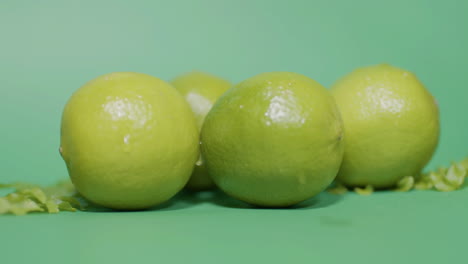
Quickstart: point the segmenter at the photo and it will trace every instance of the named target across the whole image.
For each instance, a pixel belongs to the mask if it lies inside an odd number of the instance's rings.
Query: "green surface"
[[[429,167],[460,159],[468,154],[468,130],[466,72],[468,66],[467,1],[375,1],[367,0],[345,1],[103,1],[22,1],[2,0],[0,4],[0,139],[0,182],[25,181],[47,184],[66,177],[66,169],[58,153],[61,110],[72,92],[92,78],[112,71],[138,71],[169,80],[181,73],[195,69],[211,72],[235,83],[261,72],[290,71],[304,74],[327,86],[356,67],[384,62],[413,71],[434,95],[440,104],[442,130],[440,145]],[[321,195],[318,204],[297,210],[260,210],[231,208],[228,203],[190,199],[179,200],[172,206],[158,211],[127,213],[78,212],[55,215],[0,216],[0,263],[127,263],[131,262],[276,263],[346,262],[357,263],[428,263],[463,262],[468,236],[466,225],[468,218],[468,187],[460,191],[445,193],[434,192],[380,193],[367,197],[348,194],[337,200],[335,196]]]

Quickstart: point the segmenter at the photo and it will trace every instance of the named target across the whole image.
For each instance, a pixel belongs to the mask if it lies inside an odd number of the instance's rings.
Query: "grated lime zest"
[[[78,210],[85,210],[90,205],[78,194],[77,194],[73,185],[70,181],[61,181],[54,185],[45,187],[37,185],[25,183],[0,184],[0,188],[12,189],[13,191],[4,197],[0,197],[0,215],[5,214],[24,215],[33,212],[58,213],[61,211],[67,211],[74,212]]]
[[[364,188],[355,187],[354,189],[354,192],[360,195],[366,196],[371,195],[374,191],[374,189],[372,185],[368,185]]]
[[[327,192],[334,194],[338,194],[337,195],[346,193],[349,190],[343,185],[338,183],[333,186],[327,189]]]
[[[413,189],[415,182],[415,180],[413,176],[406,176],[399,180],[395,189],[395,191],[402,192],[407,192]]]

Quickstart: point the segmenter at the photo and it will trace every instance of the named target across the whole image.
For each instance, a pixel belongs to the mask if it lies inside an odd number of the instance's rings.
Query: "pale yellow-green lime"
[[[196,71],[184,74],[172,80],[172,84],[179,90],[191,107],[196,119],[199,130],[201,130],[205,117],[208,113],[214,103],[231,85],[228,81],[207,73]],[[206,167],[203,163],[203,159],[201,157],[197,162],[191,177],[186,187],[193,190],[205,190],[213,188],[214,184],[208,174]]]
[[[385,64],[357,69],[340,80],[332,87],[332,91],[342,115],[346,134],[344,160],[337,179],[347,186],[361,187],[371,185],[376,188],[387,188],[395,186],[399,180],[406,176],[417,176],[431,158],[438,144],[439,132],[439,116],[437,104],[433,97],[413,73]]]
[[[195,163],[199,155],[199,136],[194,118],[189,106],[175,88],[160,79],[145,74],[126,72],[119,72],[101,76],[89,82],[75,92],[66,105],[63,113],[61,131],[61,153],[66,164],[72,181],[78,190],[84,197],[97,204],[111,208],[128,210],[148,208],[161,203],[171,198],[187,183]]]
[[[206,117],[202,132],[202,150],[210,175],[218,186],[229,195],[255,205],[271,207],[279,207],[290,206],[307,199],[321,192],[332,182],[338,171],[343,156],[343,131],[341,118],[333,98],[325,88],[313,80],[300,74],[285,72],[273,72],[260,74],[244,81],[229,90],[220,97]]]

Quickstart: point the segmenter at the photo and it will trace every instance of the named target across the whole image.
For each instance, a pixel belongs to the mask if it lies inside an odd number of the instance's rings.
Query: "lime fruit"
[[[75,92],[66,105],[62,116],[61,137],[61,154],[66,164],[72,181],[80,193],[89,200],[97,204],[111,208],[128,210],[148,208],[166,201],[176,194],[187,182],[199,154],[199,136],[194,118],[188,105],[180,94],[169,84],[157,78],[145,74],[126,72],[119,72],[105,75],[92,80]]]
[[[225,80],[210,74],[196,71],[179,76],[172,81],[173,86],[177,88],[191,107],[196,119],[199,130],[201,130],[205,117],[208,113],[214,103],[225,91],[231,87],[231,84]],[[187,188],[193,190],[205,190],[213,188],[215,186],[204,165],[201,155],[197,162],[191,177],[187,185]]]
[[[255,205],[270,207],[283,207],[293,205],[317,194],[326,188],[335,178],[341,162],[344,148],[342,143],[343,133],[341,118],[333,98],[325,88],[313,80],[300,74],[285,72],[272,72],[258,75],[246,80],[232,88],[220,97],[206,117],[202,132],[202,150],[210,175],[218,186],[229,195]]]
[[[417,176],[432,156],[438,143],[439,133],[439,117],[437,105],[433,97],[413,73],[385,64],[381,65],[359,68],[341,79],[332,87],[332,91],[342,115],[346,134],[345,149],[343,163],[337,178],[341,182],[346,185],[359,187],[370,185],[376,188],[388,188],[394,186],[401,179],[406,176]]]

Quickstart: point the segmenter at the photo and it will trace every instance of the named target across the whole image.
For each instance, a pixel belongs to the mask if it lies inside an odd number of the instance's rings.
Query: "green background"
[[[437,99],[441,110],[442,133],[439,147],[428,168],[464,158],[468,153],[467,81],[468,67],[468,1],[371,0],[237,1],[44,1],[0,0],[0,182],[25,181],[48,184],[68,176],[58,152],[61,110],[72,92],[92,78],[112,71],[134,71],[146,73],[168,80],[181,73],[197,69],[217,74],[235,83],[261,72],[272,71],[291,71],[304,74],[327,86],[356,67],[386,62],[415,72]],[[157,210],[131,213],[94,212],[64,213],[58,215],[0,216],[0,262],[5,263],[125,263],[133,262],[274,263],[360,262],[401,263],[405,262],[438,263],[463,262],[467,243],[468,188],[450,193],[426,192],[380,193],[367,197],[350,194],[339,196],[324,194],[303,204],[301,208],[286,210],[251,209],[220,194],[183,195]]]

